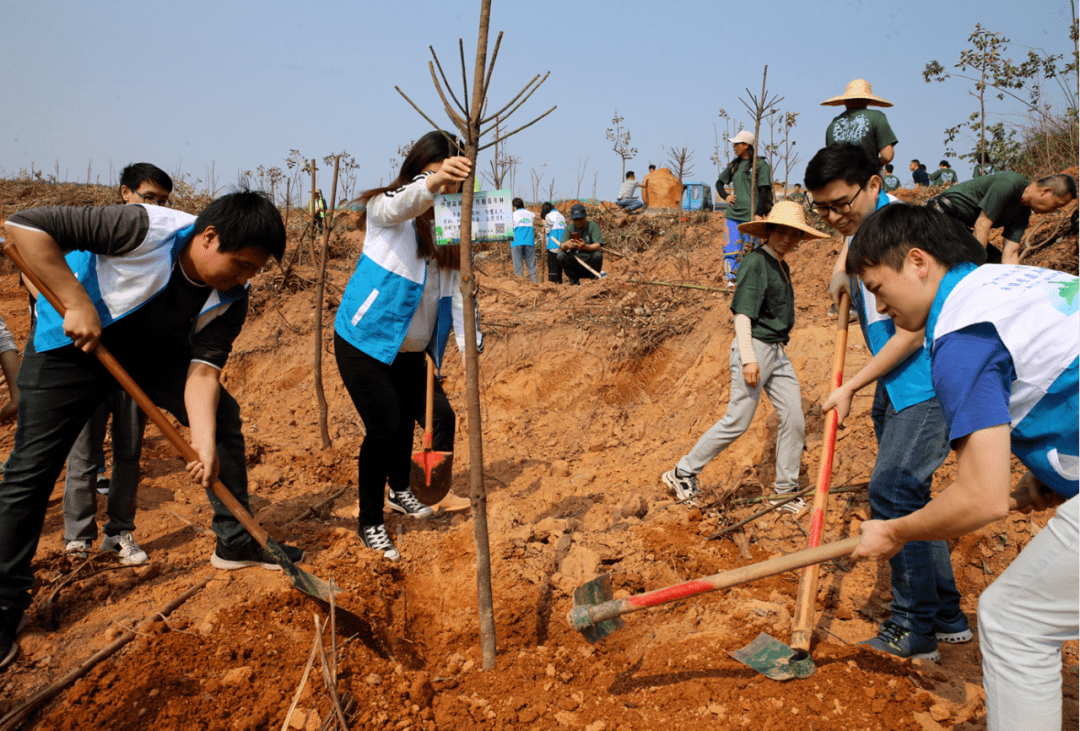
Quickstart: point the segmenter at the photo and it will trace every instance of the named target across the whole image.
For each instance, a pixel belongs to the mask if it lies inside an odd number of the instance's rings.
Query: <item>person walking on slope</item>
[[[335,319],[335,356],[343,382],[367,430],[358,454],[359,535],[365,546],[396,562],[402,557],[386,531],[383,515],[384,492],[389,482],[389,494],[384,500],[392,510],[417,518],[430,518],[435,511],[419,502],[410,490],[410,462],[414,422],[423,424],[425,416],[426,353],[440,369],[451,326],[460,352],[464,353],[464,322],[460,289],[460,246],[435,246],[433,200],[436,193],[456,193],[472,167],[449,132],[432,131],[417,141],[404,160],[398,177],[388,186],[365,191],[359,198],[366,207],[362,222],[366,232],[364,249],[344,294]],[[456,417],[438,380],[434,388],[433,450],[452,453]],[[483,337],[477,332],[478,349],[483,350]]]
[[[768,213],[772,204],[771,170],[765,158],[757,158],[756,182],[751,180],[754,155],[755,138],[751,132],[743,130],[728,141],[732,143],[735,157],[720,175],[716,183],[718,196],[729,204],[725,216],[727,223],[727,242],[724,247],[724,265],[728,288],[734,287],[739,267],[740,254],[754,246],[753,237],[741,232],[740,224],[752,221],[761,221]],[[752,188],[757,188],[754,192],[754,210],[751,211]],[[733,186],[730,194],[726,189],[727,184]]]
[[[740,232],[767,240],[763,246],[749,253],[742,262],[730,308],[734,315],[736,336],[730,347],[731,388],[727,412],[662,479],[683,503],[694,506],[698,490],[697,474],[750,427],[762,391],[767,393],[780,418],[776,449],[776,501],[796,489],[805,437],[800,387],[796,373],[784,350],[795,319],[794,297],[790,269],[784,258],[806,238],[826,238],[805,222],[802,208],[797,202],[783,201],[774,206],[767,220],[740,224]],[[783,509],[798,513],[806,503],[798,499],[784,504]]]

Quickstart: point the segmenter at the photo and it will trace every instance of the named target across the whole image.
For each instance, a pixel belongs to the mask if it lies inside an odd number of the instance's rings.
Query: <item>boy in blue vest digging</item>
[[[50,494],[75,437],[104,397],[118,388],[115,380],[92,353],[100,340],[153,401],[190,427],[191,443],[200,458],[186,466],[193,479],[208,488],[217,475],[246,510],[248,504],[245,450],[238,404],[220,384],[220,375],[247,313],[247,282],[272,256],[281,259],[286,236],[278,209],[261,194],[244,191],[214,200],[199,216],[143,204],[97,208],[39,208],[14,214],[5,222],[9,237],[30,268],[57,296],[67,311],[62,318],[43,297],[38,299],[36,333],[27,346],[19,376],[20,398],[15,444],[0,485],[0,668],[13,661],[18,649],[15,641],[34,582],[32,566]],[[210,562],[219,569],[250,567],[280,568],[209,490],[217,543]],[[304,551],[285,545],[286,554],[295,562],[303,561]]]
[[[907,542],[959,538],[1007,515],[1011,485],[1010,451],[1030,470],[1021,480],[1031,486],[1038,507],[1061,505],[1054,516],[980,598],[978,615],[989,731],[1061,729],[1061,645],[1080,635],[1080,557],[1078,553],[1078,494],[1080,324],[1078,278],[1058,271],[1010,265],[974,265],[963,233],[943,215],[924,208],[897,204],[883,207],[864,222],[850,246],[845,265],[876,298],[878,310],[889,315],[898,326],[913,332],[923,328],[931,356],[931,377],[946,420],[957,463],[956,480],[922,509],[895,519],[862,523],[862,540],[852,557],[884,559],[896,554]]]

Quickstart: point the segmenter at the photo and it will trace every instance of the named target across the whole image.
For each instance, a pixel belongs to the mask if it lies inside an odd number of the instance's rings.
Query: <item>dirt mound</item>
[[[668,168],[664,167],[651,172],[646,177],[648,184],[648,188],[643,187],[643,202],[650,208],[672,208],[681,209],[682,187],[679,181]]]
[[[288,283],[273,269],[256,278],[252,313],[223,375],[245,414],[253,513],[274,535],[308,549],[308,570],[344,588],[339,602],[360,619],[341,630],[335,687],[353,728],[634,730],[651,728],[860,729],[982,729],[984,714],[977,643],[942,647],[942,663],[904,662],[857,647],[889,613],[888,565],[831,563],[822,566],[813,656],[819,671],[810,678],[777,685],[728,656],[763,631],[787,642],[799,576],[787,574],[627,617],[627,627],[591,646],[566,624],[574,589],[599,573],[611,573],[616,597],[653,589],[804,548],[807,517],[766,516],[725,540],[707,540],[717,529],[749,515],[772,485],[777,418],[764,400],[748,432],[702,473],[703,506],[693,512],[675,504],[658,479],[723,412],[730,386],[726,355],[733,335],[728,295],[720,290],[722,215],[627,217],[594,209],[614,254],[605,257],[606,278],[574,287],[529,283],[504,272],[506,249],[490,248],[478,268],[481,314],[489,345],[481,360],[482,414],[498,661],[491,672],[480,669],[473,525],[467,512],[420,521],[388,513],[386,521],[405,560],[391,565],[360,546],[356,531],[355,458],[364,430],[332,364],[332,310],[324,314],[322,343],[313,343],[313,270],[301,260]],[[147,429],[136,536],[153,560],[148,567],[128,568],[103,555],[78,568],[62,554],[61,481],[54,490],[37,558],[38,590],[18,662],[0,676],[0,714],[60,677],[199,580],[213,580],[179,608],[92,670],[30,719],[27,729],[278,729],[285,721],[313,647],[315,616],[327,613],[292,589],[280,573],[252,569],[229,573],[210,568],[209,507],[158,430]],[[802,382],[808,441],[800,482],[808,486],[816,476],[835,327],[824,291],[838,238],[806,245],[791,256],[798,319],[788,351]],[[1047,516],[1014,516],[951,544],[964,608],[973,622],[978,595],[1043,525]],[[838,439],[833,485],[864,484],[875,461],[869,394],[860,394]],[[333,710],[317,659],[292,716],[292,728],[331,728]],[[459,417],[454,488],[466,493],[468,429],[463,378],[457,358],[448,357],[446,391]],[[870,510],[858,489],[832,498],[826,541],[853,535]],[[314,347],[322,348],[332,447],[321,449],[311,367]],[[25,301],[12,276],[0,277],[0,308],[21,343],[28,327]],[[1066,647],[1066,720],[1077,724],[1076,645]],[[356,259],[330,261],[328,290],[331,304],[340,296]],[[850,330],[846,374],[853,375],[869,357],[856,327]],[[361,235],[350,231],[335,246],[355,257]],[[12,449],[13,426],[0,426],[0,455]],[[948,483],[956,470],[951,459],[936,477],[936,488]]]

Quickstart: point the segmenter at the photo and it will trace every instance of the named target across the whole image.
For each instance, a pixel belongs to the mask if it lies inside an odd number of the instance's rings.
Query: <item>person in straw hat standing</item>
[[[730,348],[731,393],[726,413],[662,479],[681,501],[693,506],[698,491],[697,476],[703,468],[749,428],[763,389],[768,395],[780,419],[776,449],[775,501],[797,489],[801,457],[804,446],[804,420],[799,382],[794,369],[784,350],[795,319],[794,295],[789,265],[783,259],[805,239],[827,237],[805,223],[802,206],[794,201],[782,201],[773,207],[766,220],[741,223],[739,232],[767,241],[763,246],[748,253],[739,267],[737,284],[730,307],[734,317],[736,335]],[[805,503],[799,498],[782,507],[796,513],[805,508]]]
[[[845,142],[855,143],[863,147],[880,167],[892,162],[897,139],[884,113],[877,110],[868,109],[869,106],[892,107],[891,103],[873,94],[870,83],[862,79],[855,79],[848,84],[843,94],[823,101],[821,106],[844,106],[845,110],[831,121],[826,131],[826,147]]]

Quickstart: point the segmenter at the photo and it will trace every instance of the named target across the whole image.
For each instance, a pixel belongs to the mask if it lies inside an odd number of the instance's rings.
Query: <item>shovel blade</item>
[[[574,607],[585,607],[602,604],[614,599],[609,574],[605,574],[583,584],[575,589],[574,596]],[[618,617],[606,619],[586,627],[578,628],[584,639],[591,644],[595,643],[625,626],[625,621]]]
[[[413,454],[411,462],[410,475],[410,487],[415,497],[424,505],[433,506],[440,502],[449,492],[451,484],[453,461],[453,453],[424,450]]]
[[[288,577],[295,588],[317,599],[328,602],[333,594],[341,593],[341,589],[332,586],[327,582],[301,569],[291,561],[280,545],[272,538],[267,536],[265,547],[267,551]]]
[[[805,678],[817,671],[811,657],[807,653],[799,652],[765,633],[761,633],[754,641],[745,647],[729,653],[730,656],[772,679],[778,681],[784,681],[796,678]]]

